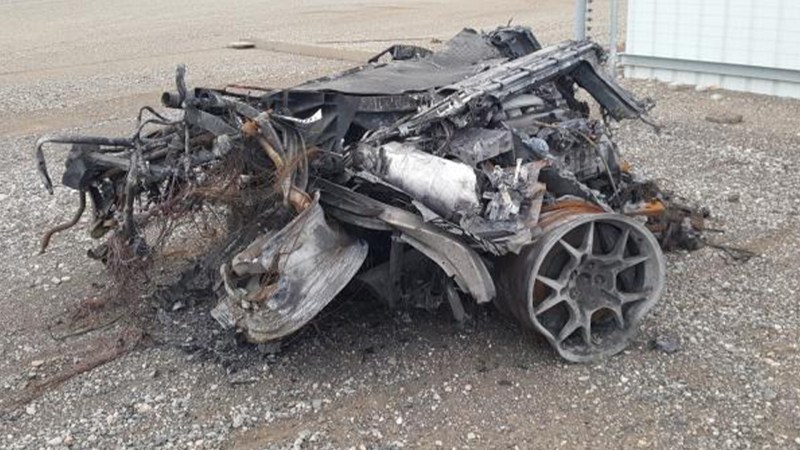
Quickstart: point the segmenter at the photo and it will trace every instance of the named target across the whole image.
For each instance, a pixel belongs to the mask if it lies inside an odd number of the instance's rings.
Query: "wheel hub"
[[[571,272],[566,293],[570,297],[576,301],[582,310],[594,311],[603,308],[611,308],[619,305],[612,297],[605,294],[605,293],[613,290],[615,277],[612,268],[596,259],[589,259],[581,264]]]

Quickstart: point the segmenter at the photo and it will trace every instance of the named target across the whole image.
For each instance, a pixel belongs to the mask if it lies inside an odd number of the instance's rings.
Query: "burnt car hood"
[[[318,92],[323,91],[354,95],[393,95],[425,91],[445,86],[459,81],[485,70],[495,62],[506,57],[490,36],[471,29],[464,29],[444,44],[442,49],[422,56],[401,60],[395,60],[385,64],[363,66],[340,74],[311,81],[292,88],[292,90]]]

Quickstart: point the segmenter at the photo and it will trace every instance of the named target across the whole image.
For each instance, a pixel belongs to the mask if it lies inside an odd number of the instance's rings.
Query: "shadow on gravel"
[[[226,374],[231,384],[246,384],[259,380],[246,377],[255,366],[278,363],[290,367],[292,372],[340,373],[359,370],[382,358],[399,358],[401,354],[413,361],[424,357],[431,348],[452,352],[453,357],[472,359],[475,372],[486,372],[506,364],[527,370],[532,361],[556,361],[555,357],[542,337],[506,318],[490,304],[480,305],[467,301],[464,305],[468,318],[464,323],[456,323],[446,302],[431,310],[411,307],[391,309],[362,289],[350,285],[314,319],[295,333],[274,344],[250,344],[232,330],[224,330],[211,316],[210,311],[216,304],[213,286],[214,274],[203,267],[215,267],[210,256],[187,263],[183,253],[181,264],[172,257],[158,263],[158,279],[147,278],[134,285],[120,286],[110,278],[108,284],[87,286],[86,298],[45,326],[50,337],[70,349],[59,358],[63,362],[43,380],[30,383],[18,395],[0,402],[0,413],[11,413],[74,377],[92,370],[134,351],[149,347],[176,348],[187,354],[187,360],[217,364]]]
[[[523,329],[505,317],[490,304],[482,305],[464,302],[470,319],[463,323],[457,323],[452,317],[448,305],[444,304],[433,310],[409,307],[392,310],[362,290],[349,286],[311,322],[279,343],[254,345],[246,342],[231,330],[223,330],[209,313],[217,301],[210,297],[186,296],[172,303],[180,305],[175,312],[169,307],[158,310],[152,334],[156,345],[178,348],[187,353],[190,359],[218,363],[230,376],[266,361],[306,362],[310,360],[327,360],[331,352],[353,356],[363,364],[379,354],[390,354],[402,347],[421,340],[428,345],[443,349],[464,345],[462,340],[479,341],[483,347],[488,342],[496,353],[507,353],[504,359],[519,359],[518,351],[520,346],[529,347],[538,354],[536,358],[547,360],[554,357],[545,341],[531,331]],[[476,354],[483,351],[475,348]]]

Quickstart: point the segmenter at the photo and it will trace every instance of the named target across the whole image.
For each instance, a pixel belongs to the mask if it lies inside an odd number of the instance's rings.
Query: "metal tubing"
[[[581,41],[586,39],[586,24],[587,4],[587,0],[575,0],[575,11],[574,34],[574,39],[577,41]]]

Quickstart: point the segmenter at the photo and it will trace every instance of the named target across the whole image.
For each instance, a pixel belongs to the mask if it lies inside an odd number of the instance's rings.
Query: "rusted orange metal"
[[[551,204],[543,206],[541,212],[537,226],[543,230],[545,230],[564,221],[573,216],[585,214],[593,214],[606,212],[600,206],[578,199],[566,199],[559,200]]]

